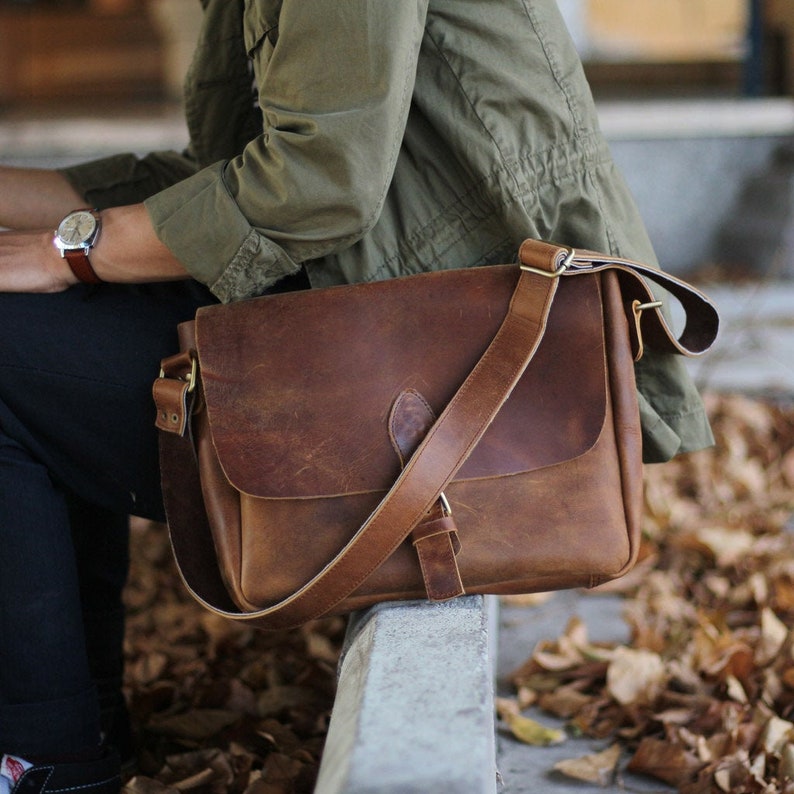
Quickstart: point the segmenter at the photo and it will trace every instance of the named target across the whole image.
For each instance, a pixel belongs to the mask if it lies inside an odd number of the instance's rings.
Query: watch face
[[[97,228],[97,220],[91,212],[85,211],[78,211],[68,215],[61,223],[58,228],[57,233],[62,242],[68,246],[79,246],[91,240]]]

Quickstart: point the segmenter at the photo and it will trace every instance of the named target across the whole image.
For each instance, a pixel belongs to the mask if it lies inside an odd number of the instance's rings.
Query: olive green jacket
[[[125,154],[64,170],[90,203],[102,207],[144,200],[158,235],[195,278],[208,286],[224,302],[259,294],[282,277],[304,266],[313,286],[381,279],[418,272],[513,261],[524,237],[550,239],[654,263],[655,259],[642,223],[599,130],[591,96],[576,54],[553,0],[220,0],[202,0],[206,19],[186,85],[186,115],[191,138],[187,153],[159,152],[140,158]],[[655,461],[712,443],[701,401],[678,359],[649,353],[637,367],[647,461]]]

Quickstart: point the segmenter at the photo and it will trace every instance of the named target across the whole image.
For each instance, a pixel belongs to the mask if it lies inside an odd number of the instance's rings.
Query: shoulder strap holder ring
[[[557,248],[567,252],[562,262],[554,270],[547,270],[531,266],[521,262],[519,266],[521,270],[527,272],[547,278],[554,279],[560,277],[572,264],[576,256],[576,251],[573,247],[561,244],[549,243]]]

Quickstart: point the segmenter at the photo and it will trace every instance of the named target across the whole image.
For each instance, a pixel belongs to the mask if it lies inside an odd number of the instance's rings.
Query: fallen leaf
[[[591,696],[584,694],[572,686],[562,686],[551,692],[543,694],[538,701],[540,707],[547,712],[561,718],[569,718],[575,715],[587,704],[592,700]]]
[[[715,557],[718,565],[725,566],[734,564],[742,560],[753,548],[754,538],[751,533],[722,527],[704,527],[697,530],[695,535],[699,542],[708,548]]]
[[[756,650],[756,660],[759,665],[766,665],[777,657],[789,635],[789,629],[775,614],[770,608],[764,607],[761,612],[761,639]]]
[[[566,733],[559,729],[548,727],[520,714],[506,713],[504,718],[513,736],[523,743],[536,746],[548,746],[563,743],[566,739]]]
[[[291,685],[271,687],[260,693],[257,699],[257,711],[260,716],[265,717],[277,715],[284,710],[301,706],[309,705],[318,699],[311,688]]]
[[[130,779],[121,789],[122,794],[177,794],[178,790],[174,787],[168,785],[150,777],[137,776]]]
[[[781,778],[785,779],[794,780],[794,745],[788,743],[783,746],[780,752],[780,760],[779,773]]]
[[[518,701],[514,699],[501,697],[495,697],[495,705],[497,714],[501,719],[506,721],[513,716],[518,716],[521,711]]]
[[[642,740],[627,767],[629,771],[654,777],[675,786],[689,781],[705,765],[692,752],[672,742],[668,742],[653,738],[647,737]]]
[[[773,715],[766,723],[761,734],[760,745],[766,752],[779,755],[783,750],[787,746],[794,740],[794,725],[789,721]]]
[[[748,697],[746,692],[740,681],[735,676],[728,676],[726,681],[727,687],[727,693],[730,698],[740,703],[748,703]]]
[[[200,741],[211,737],[237,722],[241,718],[238,712],[216,709],[197,709],[184,713],[153,720],[148,727],[154,732],[195,741]]]
[[[519,710],[522,711],[535,704],[538,700],[538,693],[530,687],[524,686],[519,686],[517,689],[517,698]]]
[[[606,786],[613,780],[616,767],[622,751],[620,744],[614,744],[602,752],[556,762],[553,768],[569,777]]]
[[[607,669],[607,689],[614,699],[622,705],[650,703],[657,697],[667,679],[667,672],[661,658],[658,654],[641,649],[637,650],[625,647],[617,648]]]
[[[278,753],[268,755],[263,772],[263,778],[267,781],[286,781],[293,780],[302,766],[301,762],[289,756]]]

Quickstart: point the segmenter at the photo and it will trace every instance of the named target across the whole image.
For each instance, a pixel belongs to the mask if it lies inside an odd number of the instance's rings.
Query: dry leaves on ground
[[[132,572],[126,594],[129,615],[125,649],[127,660],[126,689],[139,746],[137,773],[125,787],[125,794],[172,794],[179,791],[194,794],[304,794],[312,791],[334,695],[337,659],[344,630],[343,619],[319,621],[294,632],[262,632],[209,613],[188,596],[174,568],[165,527],[141,522],[132,531]]]
[[[707,402],[717,438],[717,447],[680,458],[662,466],[647,467],[643,556],[635,572],[611,590],[622,589],[626,595],[625,612],[632,638],[626,647],[590,642],[586,626],[574,617],[561,637],[541,643],[513,677],[521,706],[535,702],[540,709],[565,719],[571,732],[609,741],[606,752],[566,762],[556,768],[563,773],[604,785],[612,780],[619,759],[613,745],[617,740],[630,755],[629,770],[661,779],[683,794],[794,794],[794,560],[794,408],[737,396],[709,396]]]

